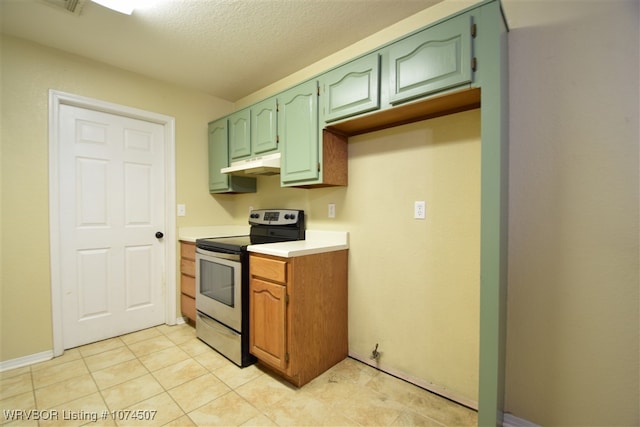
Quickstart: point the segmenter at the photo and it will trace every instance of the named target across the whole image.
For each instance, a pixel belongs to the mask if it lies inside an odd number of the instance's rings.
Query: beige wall
[[[476,110],[351,138],[348,146],[349,184],[346,188],[301,189],[281,188],[278,176],[258,178],[257,194],[226,196],[235,198],[237,215],[245,215],[251,205],[256,208],[284,207],[306,209],[308,229],[343,230],[350,232],[349,281],[349,351],[368,362],[375,343],[379,344],[381,366],[472,405],[477,401],[478,376],[479,258],[480,148],[480,112]],[[413,202],[425,199],[427,206],[427,220],[413,220]],[[328,203],[336,203],[336,219],[327,218]]]
[[[580,426],[640,425],[639,270],[639,131],[639,1],[633,0],[576,2],[514,2],[506,8],[512,27],[510,35],[510,218],[506,393],[506,409],[523,418],[545,426],[569,425]]]
[[[232,104],[205,94],[183,89],[15,38],[3,37],[1,46],[2,110],[1,120],[2,156],[1,182],[2,186],[0,317],[1,333],[0,360],[5,361],[52,349],[52,335],[49,261],[48,184],[48,90],[53,89],[176,117],[177,202],[188,204],[190,217],[179,218],[178,225],[225,224],[235,220],[232,214],[207,193],[207,122],[210,118],[231,111]]]

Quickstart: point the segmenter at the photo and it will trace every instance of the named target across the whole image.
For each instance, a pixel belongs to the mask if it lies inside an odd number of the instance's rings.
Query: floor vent
[[[84,5],[86,0],[40,0],[49,5],[53,6],[57,9],[66,11],[75,15],[79,15]]]

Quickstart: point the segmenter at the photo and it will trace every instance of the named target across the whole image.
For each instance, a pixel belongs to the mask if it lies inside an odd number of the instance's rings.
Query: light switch
[[[178,204],[177,207],[177,216],[182,217],[186,216],[186,205],[182,204]]]

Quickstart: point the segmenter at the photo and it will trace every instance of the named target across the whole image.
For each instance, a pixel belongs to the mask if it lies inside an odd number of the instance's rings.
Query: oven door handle
[[[223,326],[201,314],[202,313],[197,313],[198,318],[208,327],[214,329],[218,332],[232,337],[236,337],[240,335],[234,331],[228,328]]]
[[[199,248],[196,248],[196,253],[205,256],[224,259],[239,262],[241,258],[240,254],[236,253],[230,253],[218,251],[211,251]]]

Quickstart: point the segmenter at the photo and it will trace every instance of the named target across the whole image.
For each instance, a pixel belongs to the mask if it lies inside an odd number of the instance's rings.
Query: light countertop
[[[306,230],[305,235],[305,240],[254,245],[248,246],[247,250],[250,252],[288,258],[347,249],[349,248],[348,239],[348,232],[334,231]]]
[[[247,235],[249,234],[249,225],[228,225],[226,226],[206,226],[180,227],[178,230],[178,240],[195,243],[195,240],[199,238],[220,237],[225,237]]]

